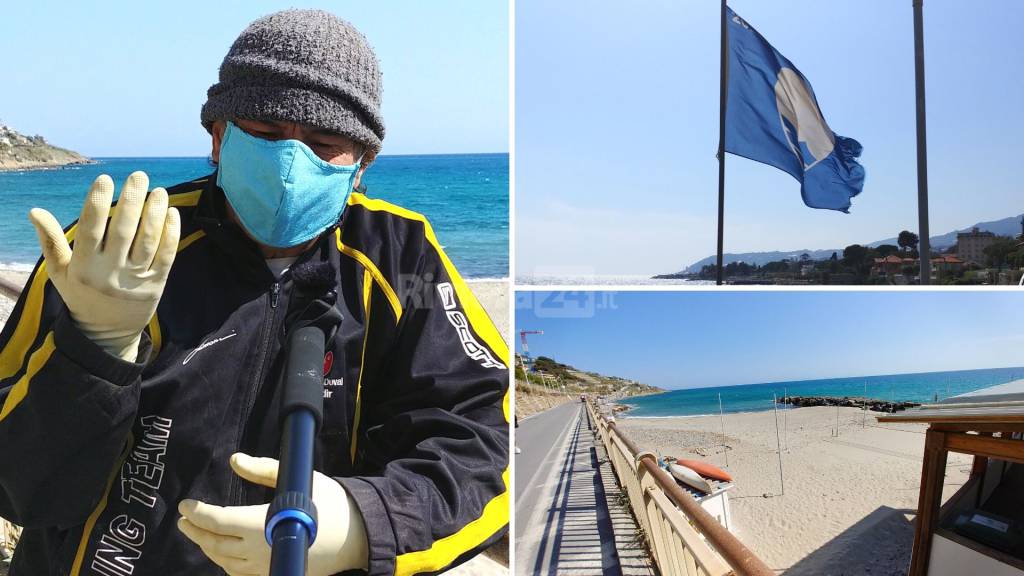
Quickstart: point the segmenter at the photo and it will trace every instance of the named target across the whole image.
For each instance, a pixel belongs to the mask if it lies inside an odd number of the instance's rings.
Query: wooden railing
[[[662,575],[669,576],[772,576],[776,573],[766,565],[695,501],[693,497],[681,488],[669,474],[659,467],[655,454],[640,449],[601,414],[593,403],[587,402],[587,409],[601,442],[609,456],[619,483],[626,490],[632,511],[645,535],[655,563]]]
[[[14,283],[0,277],[0,294],[13,300],[17,300],[21,294],[22,288]]]

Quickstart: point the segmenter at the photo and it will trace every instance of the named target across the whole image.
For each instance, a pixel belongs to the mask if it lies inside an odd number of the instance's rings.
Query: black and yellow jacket
[[[224,197],[213,176],[169,188],[170,203],[182,212],[182,240],[157,313],[144,333],[138,364],[105,353],[76,328],[40,261],[0,337],[0,516],[26,527],[12,563],[12,576],[71,575],[205,575],[223,573],[175,528],[177,503],[187,497],[225,506],[268,503],[271,491],[242,481],[229,470],[228,456],[235,451],[278,458],[278,400],[285,318],[293,289],[289,272],[276,279],[253,243],[226,218]],[[357,502],[368,531],[370,574],[432,573],[465,559],[502,536],[508,521],[508,350],[504,341],[442,250],[429,224],[419,215],[354,192],[341,219],[296,264],[310,258],[327,259],[334,265],[342,323],[325,359],[324,422],[316,448],[316,469],[338,480]],[[65,233],[73,241],[74,224]]]

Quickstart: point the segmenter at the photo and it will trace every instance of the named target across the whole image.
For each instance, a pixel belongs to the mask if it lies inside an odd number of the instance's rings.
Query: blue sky
[[[531,355],[546,355],[584,370],[630,378],[668,389],[840,377],[1021,366],[1024,347],[1024,301],[1020,292],[869,292],[692,291],[686,292],[611,292],[581,293],[518,292],[515,312],[516,330],[542,330],[544,335],[528,336]],[[522,352],[517,332],[515,345],[517,352]]]
[[[150,2],[120,1],[99,3],[42,1],[5,3],[0,24],[0,51],[4,56],[0,102],[0,120],[24,133],[44,135],[52,143],[94,156],[201,156],[209,153],[209,137],[198,121],[207,88],[216,81],[218,67],[232,42],[248,23],[262,15],[290,7],[323,8],[353,22],[369,39],[380,59],[384,78],[383,113],[388,130],[382,154],[477,152],[508,151],[508,3],[501,1],[446,0],[442,2],[392,1],[387,3],[342,1],[273,2],[256,0]]]
[[[717,2],[662,0],[623,4],[606,0],[564,0],[556,3],[520,2],[516,4],[516,132],[517,276],[567,267],[596,274],[646,274],[675,271],[716,251],[719,66],[719,15]],[[727,158],[725,251],[730,252],[835,248],[892,237],[903,229],[917,230],[912,0],[731,0],[730,6],[760,32],[809,78],[830,128],[863,144],[867,181],[850,214],[806,208],[801,201],[799,183],[782,171],[731,155]],[[926,0],[925,25],[931,231],[936,233],[1024,212],[1024,192],[1018,169],[1024,149],[1024,64],[1021,59],[1024,3],[1017,0]]]

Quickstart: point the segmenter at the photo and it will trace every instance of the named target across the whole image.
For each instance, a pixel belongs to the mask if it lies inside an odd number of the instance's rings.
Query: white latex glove
[[[269,504],[249,506],[221,507],[193,500],[182,500],[177,509],[182,516],[178,522],[178,529],[200,547],[206,556],[232,576],[264,576],[269,573],[271,549],[265,538],[265,520]],[[309,549],[306,574],[310,576],[327,576],[349,569],[368,569],[368,547],[364,522],[355,504],[341,485],[332,478],[314,471],[313,488],[313,501],[317,509],[318,521],[316,540]],[[245,480],[268,487],[276,487],[279,460],[268,458],[258,458],[237,452],[230,458],[230,464],[235,473]]]
[[[168,195],[162,187],[154,189],[147,200],[148,176],[139,170],[128,177],[113,215],[108,221],[115,186],[109,176],[101,175],[93,183],[86,198],[77,227],[73,252],[57,220],[46,209],[32,208],[29,218],[37,232],[50,279],[66,304],[75,323],[84,334],[110,353],[132,362],[136,361],[142,331],[154,315],[176,253],[180,232],[180,216],[175,208],[168,208]]]

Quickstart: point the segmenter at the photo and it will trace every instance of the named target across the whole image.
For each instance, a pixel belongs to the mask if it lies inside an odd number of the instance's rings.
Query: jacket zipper
[[[235,451],[240,451],[252,409],[261,387],[263,375],[266,371],[268,360],[272,357],[269,353],[275,329],[277,311],[281,289],[281,283],[289,272],[287,271],[271,285],[269,303],[269,309],[262,327],[261,346],[259,350],[260,358],[257,364],[258,368],[248,390],[244,407],[241,417],[239,433]],[[231,503],[238,505],[244,504],[243,499],[242,481],[237,475],[231,474],[229,494]]]

